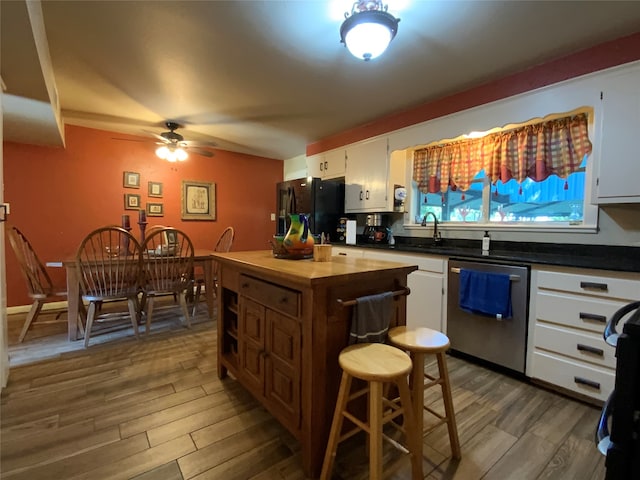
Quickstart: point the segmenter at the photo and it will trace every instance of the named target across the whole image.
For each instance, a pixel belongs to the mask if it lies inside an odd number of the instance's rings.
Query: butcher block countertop
[[[311,285],[315,283],[338,277],[358,276],[364,273],[382,271],[404,270],[407,274],[417,269],[417,265],[394,262],[339,256],[332,256],[330,262],[316,262],[312,259],[294,260],[274,258],[270,250],[262,251],[244,251],[212,254],[222,263],[232,263],[242,267],[246,270],[258,273],[263,272],[273,276]]]

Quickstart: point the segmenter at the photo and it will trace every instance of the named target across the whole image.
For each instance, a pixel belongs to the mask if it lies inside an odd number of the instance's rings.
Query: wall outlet
[[[271,221],[275,221],[276,220],[276,216],[275,213],[271,213],[270,215]]]

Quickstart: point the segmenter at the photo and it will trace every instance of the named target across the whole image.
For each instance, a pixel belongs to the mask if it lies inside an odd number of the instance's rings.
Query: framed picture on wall
[[[147,203],[147,208],[146,208],[148,217],[149,216],[156,217],[160,217],[164,216],[163,205],[162,203]]]
[[[139,210],[140,208],[141,202],[140,195],[136,194],[125,194],[124,196],[125,210]]]
[[[159,198],[163,196],[163,184],[159,182],[155,182],[149,181],[148,184],[148,196],[151,197],[159,197]]]
[[[201,220],[216,221],[216,202],[215,198],[216,192],[216,187],[215,183],[209,183],[194,181],[182,180],[182,186],[181,203],[182,207],[181,212],[181,216],[182,220]]]
[[[126,188],[140,188],[140,174],[136,172],[131,172],[125,171],[123,174],[123,186]]]

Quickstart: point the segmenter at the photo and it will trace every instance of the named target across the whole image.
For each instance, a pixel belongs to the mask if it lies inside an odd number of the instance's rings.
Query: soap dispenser
[[[485,231],[484,235],[482,239],[482,255],[489,255],[490,243],[490,237],[488,231]]]

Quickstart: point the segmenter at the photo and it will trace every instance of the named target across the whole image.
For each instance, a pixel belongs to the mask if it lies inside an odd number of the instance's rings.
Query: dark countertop
[[[356,247],[377,249],[382,250],[446,256],[452,258],[466,258],[513,263],[538,264],[631,272],[640,272],[640,247],[597,245],[543,243],[533,242],[517,242],[491,241],[490,255],[484,256],[481,252],[481,240],[451,239],[443,239],[440,245],[434,245],[432,239],[428,238],[404,237],[395,237],[396,243],[393,247],[387,244],[371,243],[365,242],[363,238],[358,238]]]

